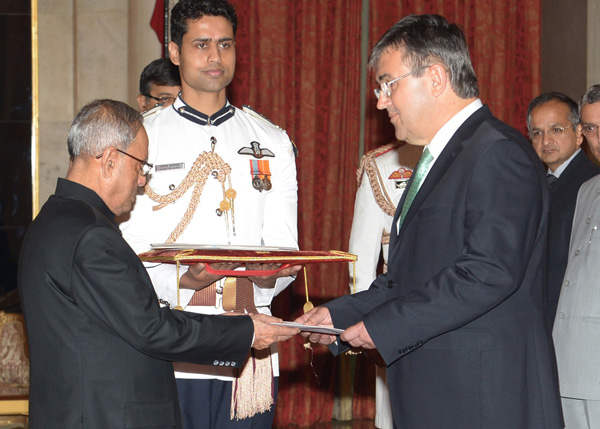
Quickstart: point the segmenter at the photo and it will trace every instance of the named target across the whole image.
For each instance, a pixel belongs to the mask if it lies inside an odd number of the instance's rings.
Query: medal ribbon
[[[252,177],[258,177],[263,180],[265,177],[270,177],[271,173],[270,171],[269,160],[250,160],[251,172]]]

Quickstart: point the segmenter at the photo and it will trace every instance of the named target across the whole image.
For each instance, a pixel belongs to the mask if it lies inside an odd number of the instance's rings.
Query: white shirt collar
[[[549,169],[548,167],[547,174],[552,174],[556,177],[559,178],[560,176],[568,166],[570,163],[574,158],[581,151],[581,147],[575,151],[571,157],[560,165],[554,172]]]
[[[433,138],[429,145],[426,145],[433,157],[432,165],[439,156],[451,138],[462,124],[476,111],[482,107],[483,105],[480,99],[478,98],[465,107],[450,119],[447,123],[443,125]]]

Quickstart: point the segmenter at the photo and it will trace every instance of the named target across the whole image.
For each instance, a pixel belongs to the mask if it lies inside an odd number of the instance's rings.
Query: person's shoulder
[[[374,157],[376,164],[383,165],[391,163],[395,164],[399,164],[398,149],[405,144],[404,143],[398,142],[394,142],[382,146],[366,153],[365,156],[370,156]]]
[[[587,200],[592,195],[596,193],[600,193],[600,174],[594,176],[590,179],[583,183],[580,189],[578,197],[578,204],[581,199]]]
[[[270,135],[282,144],[286,146],[291,145],[294,155],[297,156],[298,154],[297,148],[293,141],[289,137],[285,129],[276,124],[265,116],[252,108],[248,105],[243,105],[241,109],[236,107],[237,113],[248,121],[261,128],[265,132]]]
[[[149,128],[155,123],[166,118],[171,106],[165,106],[159,105],[142,113],[142,117],[144,118],[144,127]]]
[[[286,133],[286,131],[262,114],[258,112],[248,105],[243,105],[241,109],[236,107],[239,113],[247,118],[251,121],[261,125],[263,127],[281,132]]]

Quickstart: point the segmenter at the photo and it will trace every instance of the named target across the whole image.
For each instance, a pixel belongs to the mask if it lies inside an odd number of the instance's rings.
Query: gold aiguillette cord
[[[179,260],[176,261],[177,273],[177,305],[173,308],[176,310],[183,310],[183,308],[180,303],[180,264]]]

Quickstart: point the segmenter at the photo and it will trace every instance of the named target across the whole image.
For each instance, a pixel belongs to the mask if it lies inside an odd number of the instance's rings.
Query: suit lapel
[[[420,207],[440,182],[458,155],[469,142],[473,133],[479,126],[484,121],[492,116],[487,106],[483,106],[469,117],[458,129],[451,138],[435,162],[421,186],[407,213],[399,232],[397,229],[397,223],[407,192],[404,192],[395,214],[391,232],[390,247],[390,254],[388,260],[392,260],[397,252],[405,230],[410,227],[411,222],[418,212]],[[412,183],[412,176],[407,187]]]
[[[585,154],[582,149],[581,152],[576,155],[571,161],[567,167],[562,173],[558,179],[554,182],[550,188],[550,201],[553,201],[560,196],[564,188],[566,187],[573,175],[575,175],[579,169],[583,164],[586,158]]]

